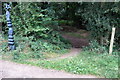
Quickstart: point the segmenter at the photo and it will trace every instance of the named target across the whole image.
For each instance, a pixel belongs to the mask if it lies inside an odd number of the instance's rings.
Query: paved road
[[[44,69],[34,66],[27,65],[23,64],[20,64],[12,62],[0,60],[0,78],[96,78],[95,76],[87,75],[78,75],[67,73],[63,71],[59,71],[50,69]]]

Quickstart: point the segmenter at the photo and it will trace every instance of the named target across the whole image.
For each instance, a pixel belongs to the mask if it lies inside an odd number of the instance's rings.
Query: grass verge
[[[118,60],[119,56],[110,55],[106,54],[98,54],[91,52],[84,51],[86,52],[81,52],[81,54],[76,57],[64,59],[56,60],[50,60],[52,61],[44,60],[28,61],[29,60],[25,61],[27,60],[21,61],[17,61],[17,62],[25,64],[29,64],[45,68],[49,69],[64,70],[64,71],[76,74],[86,74],[86,75],[88,74],[95,75],[99,77],[110,78],[118,78]]]

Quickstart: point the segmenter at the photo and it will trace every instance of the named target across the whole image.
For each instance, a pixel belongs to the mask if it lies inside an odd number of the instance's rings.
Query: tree
[[[104,3],[84,3],[80,4],[84,7],[79,7],[78,14],[82,16],[82,18],[86,21],[84,22],[88,23],[83,25],[87,25],[87,29],[90,30],[92,38],[97,40],[99,41],[101,45],[105,45],[108,46],[109,44],[110,37],[111,33],[112,27],[116,27],[118,31],[120,27],[119,22],[120,24],[120,6],[119,8],[120,3],[115,2],[113,3],[106,2]],[[115,38],[116,39],[116,43],[118,43],[118,39],[120,36],[117,32]]]

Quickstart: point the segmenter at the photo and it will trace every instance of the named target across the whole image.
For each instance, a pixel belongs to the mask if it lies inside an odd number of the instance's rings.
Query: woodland
[[[9,60],[20,63],[25,64],[29,64],[50,69],[62,70],[75,74],[88,74],[95,75],[99,77],[110,78],[118,78],[120,73],[119,74],[118,68],[120,67],[118,64],[119,62],[118,57],[119,59],[120,49],[120,2],[20,2],[11,2],[10,4],[11,8],[10,10],[12,25],[12,27],[14,31],[14,38],[16,49],[14,50],[9,50],[8,47],[8,30],[7,23],[5,15],[6,12],[5,7],[5,2],[3,2],[2,5],[2,15],[0,15],[0,21],[2,24],[1,28],[0,49],[0,57],[1,55],[3,60]],[[112,54],[109,54],[109,49],[113,26],[115,29],[115,33]],[[68,56],[65,58],[62,59],[58,57],[62,56],[71,54],[71,50],[72,50],[72,54],[74,54],[76,49],[80,50],[76,56],[72,56],[72,59]]]

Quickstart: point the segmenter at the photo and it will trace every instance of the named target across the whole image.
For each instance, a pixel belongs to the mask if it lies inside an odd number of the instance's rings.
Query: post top
[[[11,4],[6,4],[6,8],[7,10],[11,8],[10,5]]]

